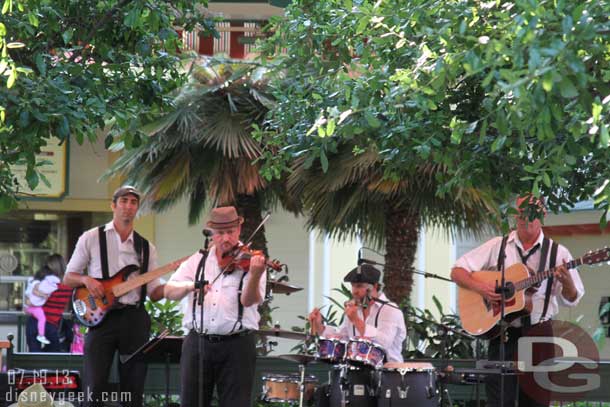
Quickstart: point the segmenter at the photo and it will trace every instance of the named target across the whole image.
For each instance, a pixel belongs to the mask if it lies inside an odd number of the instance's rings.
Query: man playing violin
[[[385,304],[388,300],[384,293],[380,293],[379,279],[382,273],[370,264],[363,264],[352,270],[344,277],[344,281],[351,283],[352,300],[345,304],[345,317],[341,326],[337,329],[323,325],[322,316],[319,309],[315,308],[308,317],[314,334],[330,337],[335,336],[350,339],[359,337],[368,339],[381,345],[385,349],[387,361],[394,362],[403,362],[402,352],[403,342],[406,336],[406,330],[403,313],[393,303]],[[384,302],[375,301],[375,297]]]
[[[188,296],[189,309],[183,317],[183,326],[188,332],[183,344],[181,359],[181,406],[199,406],[198,397],[203,397],[203,406],[210,406],[215,385],[221,407],[238,406],[250,406],[256,359],[255,338],[251,331],[257,330],[260,316],[256,307],[263,302],[266,285],[266,260],[264,256],[255,254],[250,259],[249,269],[244,270],[238,265],[228,262],[232,272],[227,272],[226,259],[240,244],[239,238],[243,221],[233,206],[214,208],[206,225],[212,232],[212,243],[207,258],[199,251],[182,264],[166,284],[164,293],[167,299],[178,300]],[[200,320],[201,305],[198,305],[196,283],[199,269],[203,269],[204,277],[208,284],[204,285],[203,316],[203,326]],[[203,362],[203,383],[199,383],[199,372],[200,348]]]

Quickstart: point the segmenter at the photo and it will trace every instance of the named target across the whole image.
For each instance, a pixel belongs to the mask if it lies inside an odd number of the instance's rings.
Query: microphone
[[[203,228],[202,233],[205,238],[204,247],[204,248],[199,250],[200,253],[203,254],[207,255],[207,253],[209,245],[209,240],[212,235],[213,235],[213,231],[211,229],[207,228]]]
[[[368,308],[369,304],[372,300],[371,293],[371,287],[367,287],[366,293],[363,299],[362,300],[362,308],[364,309]]]

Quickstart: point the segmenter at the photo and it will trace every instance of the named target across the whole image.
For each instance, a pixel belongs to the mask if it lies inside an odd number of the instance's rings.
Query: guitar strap
[[[501,243],[500,250],[498,255],[497,266],[497,271],[501,271],[504,266],[505,252],[506,243],[508,238],[508,235],[504,235]]]

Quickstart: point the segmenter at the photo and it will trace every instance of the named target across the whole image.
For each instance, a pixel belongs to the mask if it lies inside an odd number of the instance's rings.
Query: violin
[[[251,257],[259,255],[264,256],[264,252],[261,250],[255,250],[250,248],[249,245],[238,244],[230,250],[222,255],[222,256],[219,260],[219,265],[225,274],[230,274],[237,269],[243,270],[245,272],[249,272]],[[266,260],[266,266],[276,271],[282,271],[282,264],[277,260]]]

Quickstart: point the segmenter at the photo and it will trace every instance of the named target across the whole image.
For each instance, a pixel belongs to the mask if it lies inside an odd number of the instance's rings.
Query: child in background
[[[45,303],[50,294],[57,290],[60,279],[52,269],[45,265],[40,271],[35,274],[33,278],[28,281],[28,285],[26,289],[26,306],[24,309],[25,312],[33,316],[38,322],[37,326],[38,332],[36,339],[44,345],[51,342],[46,338],[45,333],[46,318],[42,307]]]

